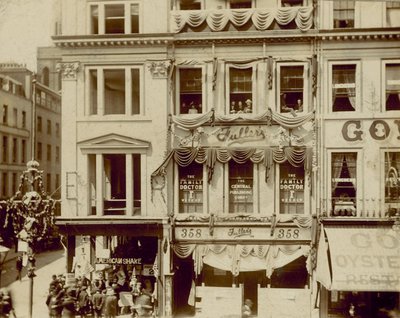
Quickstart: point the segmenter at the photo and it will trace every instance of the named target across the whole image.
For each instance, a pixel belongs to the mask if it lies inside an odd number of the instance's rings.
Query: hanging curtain
[[[355,190],[357,189],[356,180],[356,155],[352,154],[347,154],[343,157],[346,159],[347,165],[349,172],[349,178],[354,180],[351,181]]]
[[[397,95],[400,100],[400,66],[398,65],[386,65],[386,103],[391,95]]]
[[[331,175],[332,181],[332,193],[335,191],[338,184],[338,181],[337,181],[340,177],[343,162],[345,157],[343,156],[345,155],[334,154],[336,155],[332,155],[332,164],[331,162],[332,168],[332,177]]]

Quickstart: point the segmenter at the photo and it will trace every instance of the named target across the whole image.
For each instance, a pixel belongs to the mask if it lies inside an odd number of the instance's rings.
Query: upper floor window
[[[22,111],[22,128],[26,128],[26,111]]]
[[[17,184],[17,173],[12,173],[12,189],[13,193],[16,193],[18,185]]]
[[[178,9],[181,10],[201,10],[202,8],[202,1],[200,0],[182,0],[178,1]]]
[[[37,130],[38,132],[42,132],[42,118],[43,117],[39,116],[37,118]]]
[[[305,69],[304,65],[296,65],[278,65],[277,70],[278,71],[279,85],[278,89],[279,95],[279,102],[280,112],[293,112],[291,111],[302,112],[304,109],[304,100],[306,96],[305,87]]]
[[[49,86],[49,69],[48,67],[44,67],[42,71],[42,82],[45,86]]]
[[[229,114],[242,113],[253,113],[253,82],[252,78],[253,72],[253,67],[245,68],[238,68],[230,67],[229,70]]]
[[[178,103],[179,107],[179,114],[191,114],[202,113],[203,109],[202,103],[203,89],[202,72],[202,68],[181,68],[178,73],[179,79],[178,78],[179,84],[179,99]]]
[[[18,110],[17,108],[13,108],[13,119],[14,127],[18,127]]]
[[[400,209],[400,152],[385,152],[385,203],[388,214],[392,216],[396,214]]]
[[[52,126],[51,121],[52,120],[47,120],[47,134],[51,135],[52,131],[52,127],[50,126]]]
[[[26,140],[23,139],[22,141],[21,148],[22,148],[21,151],[21,163],[25,163],[26,162],[27,146]]]
[[[3,105],[3,113],[2,122],[3,124],[7,124],[8,122],[8,107],[7,105]]]
[[[199,164],[193,161],[189,166],[185,167],[179,167],[179,213],[197,213],[195,212],[203,213],[203,165]]]
[[[13,138],[12,143],[12,162],[15,163],[17,162],[18,156],[18,143],[17,138]]]
[[[48,173],[46,175],[46,189],[47,193],[50,193],[51,191],[51,175],[52,174]]]
[[[231,9],[241,9],[252,8],[253,6],[253,1],[251,0],[230,0],[229,3],[230,10]]]
[[[279,186],[280,214],[304,214],[304,197],[305,175],[303,166],[299,167],[294,167],[287,161],[279,165],[279,172],[280,178],[279,182]]]
[[[355,1],[353,0],[337,0],[333,1],[333,12],[334,24],[334,28],[353,28],[354,26],[355,8]]]
[[[400,110],[400,64],[390,63],[385,64],[385,103],[387,111],[394,110]]]
[[[55,158],[56,162],[59,162],[60,160],[60,147],[58,146],[56,146],[56,153]]]
[[[229,160],[229,213],[252,213],[253,211],[253,164],[249,161],[243,164],[239,164],[232,160]]]
[[[356,97],[357,92],[356,87],[356,75],[357,64],[341,64],[339,65],[332,65],[332,112],[347,111],[356,111]]]
[[[5,172],[3,172],[2,175],[2,195],[3,197],[7,196],[7,190],[8,178],[8,174]]]
[[[37,144],[37,158],[38,160],[42,160],[42,144],[43,143],[39,142]]]
[[[139,33],[139,4],[131,1],[125,1],[123,2],[109,2],[90,5],[90,34],[124,34]]]
[[[347,153],[331,153],[331,187],[332,207],[333,215],[352,216],[356,215],[357,170],[357,153],[353,152]]]
[[[400,2],[398,1],[386,1],[386,23],[388,27],[396,27],[400,26]]]
[[[89,115],[112,115],[119,114],[130,115],[143,114],[141,107],[140,93],[141,91],[141,72],[139,68],[124,67],[126,68],[104,68],[90,69],[89,72],[88,94],[89,100]]]
[[[281,6],[284,7],[290,7],[299,6],[303,6],[303,0],[281,0]]]
[[[2,161],[3,163],[7,163],[8,161],[8,138],[7,136],[3,136],[2,147]]]
[[[60,124],[58,123],[55,124],[56,132],[56,136],[59,137],[60,137]]]
[[[50,144],[47,144],[47,161],[51,161],[52,155],[52,148]]]

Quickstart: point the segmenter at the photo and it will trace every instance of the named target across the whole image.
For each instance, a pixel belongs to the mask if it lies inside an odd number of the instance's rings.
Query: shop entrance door
[[[240,275],[240,283],[243,284],[243,299],[242,301],[243,305],[246,299],[250,299],[253,304],[252,307],[252,313],[253,315],[257,315],[258,300],[258,286],[261,282],[259,281],[261,277],[265,276],[265,271],[253,271],[251,272],[241,272]]]

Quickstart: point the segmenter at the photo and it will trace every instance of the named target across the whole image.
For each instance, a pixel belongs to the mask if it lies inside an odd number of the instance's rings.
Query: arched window
[[[49,69],[48,67],[44,67],[42,71],[42,82],[45,86],[49,86]]]

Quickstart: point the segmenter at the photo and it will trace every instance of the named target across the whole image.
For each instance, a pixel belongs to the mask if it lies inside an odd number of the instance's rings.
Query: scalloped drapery
[[[194,261],[196,275],[200,274],[204,263],[220,269],[231,271],[234,276],[238,276],[241,271],[249,271],[266,270],[266,276],[270,278],[274,270],[284,266],[296,259],[302,256],[309,258],[310,254],[310,247],[307,245],[271,245],[267,244],[261,245],[218,244],[203,244],[177,243],[173,245],[174,252],[180,258],[186,258],[192,255]],[[306,265],[309,263],[307,259]]]
[[[257,30],[268,30],[274,21],[283,26],[288,24],[293,21],[295,22],[297,27],[302,31],[307,31],[313,26],[313,7],[281,7],[279,8],[238,9],[232,10],[228,9],[208,10],[193,10],[173,11],[171,15],[172,31],[178,34],[187,25],[193,28],[199,27],[205,22],[212,31],[218,32],[224,30],[228,23],[232,23],[236,27],[241,27],[251,20]]]
[[[232,160],[239,164],[250,161],[256,164],[264,164],[266,170],[265,179],[268,180],[269,171],[273,163],[283,163],[287,161],[292,165],[296,167],[304,166],[306,173],[310,173],[312,166],[312,149],[304,147],[268,148],[267,149],[245,148],[239,149],[217,148],[198,148],[181,148],[173,149],[161,165],[151,176],[163,174],[172,157],[179,166],[185,167],[189,165],[194,161],[200,164],[206,164],[208,171],[208,183],[212,180],[214,168],[216,161],[224,164]]]
[[[223,115],[214,115],[214,109],[204,114],[186,117],[171,115],[171,123],[176,125],[184,129],[194,129],[208,123],[212,124],[215,122],[224,123],[228,123],[236,121],[244,120],[252,122],[266,121],[269,124],[272,120],[286,129],[294,129],[303,125],[313,119],[315,115],[314,111],[295,117],[289,117],[269,109],[260,114],[245,114]]]

